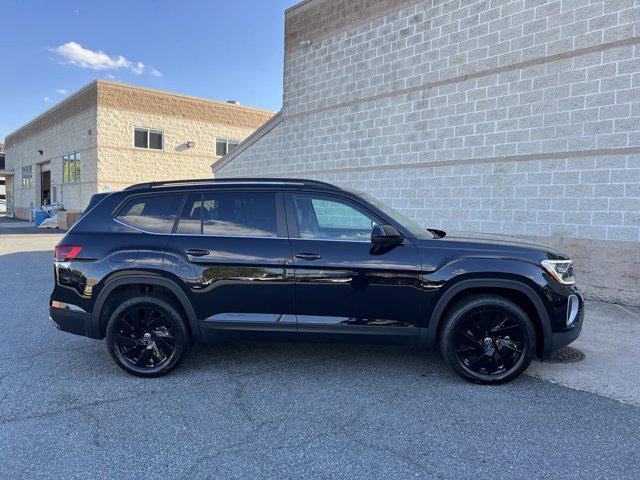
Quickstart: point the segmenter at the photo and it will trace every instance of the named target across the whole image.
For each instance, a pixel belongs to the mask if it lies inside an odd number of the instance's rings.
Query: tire
[[[153,294],[151,295],[142,295],[127,299],[112,313],[107,324],[106,333],[108,347],[112,358],[120,368],[133,375],[150,378],[164,375],[170,372],[180,364],[186,355],[190,346],[190,335],[186,325],[186,320],[174,301],[168,296]]]
[[[501,296],[489,294],[471,296],[456,303],[447,314],[440,332],[439,339],[440,352],[449,365],[460,375],[467,380],[481,384],[497,384],[510,381],[518,377],[527,369],[534,357],[536,342],[535,330],[527,314],[516,304]]]

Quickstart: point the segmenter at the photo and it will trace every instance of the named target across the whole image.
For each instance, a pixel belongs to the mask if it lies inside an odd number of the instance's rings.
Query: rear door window
[[[181,234],[196,235],[200,235],[202,231],[203,201],[202,200],[203,195],[200,193],[188,195],[182,210],[181,216],[176,233]]]
[[[188,196],[183,209],[177,231],[180,234],[200,234],[212,236],[273,237],[277,237],[276,192],[239,192],[211,192]]]
[[[133,198],[121,209],[116,218],[120,222],[147,232],[158,233],[171,233],[184,195],[178,194],[173,195],[152,195]]]

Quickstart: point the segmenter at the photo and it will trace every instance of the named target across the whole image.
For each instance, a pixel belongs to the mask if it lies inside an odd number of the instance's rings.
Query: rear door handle
[[[296,258],[311,261],[319,260],[323,257],[321,255],[313,253],[302,252],[296,254]]]
[[[186,255],[197,257],[202,257],[206,256],[210,254],[210,251],[205,249],[189,249],[185,250]]]

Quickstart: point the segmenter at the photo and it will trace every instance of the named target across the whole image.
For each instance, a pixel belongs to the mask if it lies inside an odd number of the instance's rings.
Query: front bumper
[[[577,290],[572,294],[577,296],[579,303],[579,308],[574,322],[564,331],[552,333],[551,340],[551,345],[547,356],[570,344],[581,335],[585,312],[585,303],[581,294]]]
[[[92,317],[90,313],[50,307],[50,317],[55,323],[58,329],[72,334],[90,337],[91,325],[91,319]]]

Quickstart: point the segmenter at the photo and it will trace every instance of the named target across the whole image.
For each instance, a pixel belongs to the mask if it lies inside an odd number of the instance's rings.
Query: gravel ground
[[[398,347],[303,344],[249,344],[196,347],[182,367],[170,376],[147,381],[126,375],[111,362],[105,343],[58,332],[48,320],[47,303],[52,284],[51,251],[59,236],[50,234],[19,233],[0,231],[0,320],[4,337],[0,347],[0,478],[134,478],[144,476],[175,478],[510,478],[565,479],[636,478],[640,462],[640,410],[639,406],[527,376],[502,387],[482,387],[463,382],[445,366],[437,355]]]

